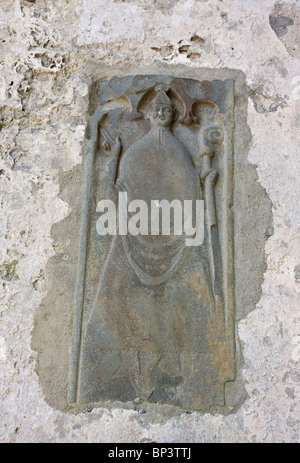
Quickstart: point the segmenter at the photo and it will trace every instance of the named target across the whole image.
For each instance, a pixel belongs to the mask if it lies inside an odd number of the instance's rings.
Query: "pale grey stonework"
[[[0,386],[0,442],[299,442],[300,352],[299,276],[300,254],[299,231],[299,140],[300,115],[299,8],[297,1],[191,0],[166,1],[134,0],[60,0],[54,1],[2,0],[0,16],[0,109],[1,149],[0,172],[1,203],[0,298],[1,303],[0,338],[1,381]],[[132,403],[108,403],[92,408],[66,404],[68,365],[73,314],[68,308],[74,293],[78,256],[72,249],[79,236],[80,202],[83,196],[82,174],[89,116],[98,108],[95,99],[98,84],[112,78],[139,74],[160,75],[194,79],[236,78],[243,109],[239,123],[243,128],[239,149],[248,157],[236,165],[237,176],[246,186],[236,198],[241,220],[237,219],[235,256],[247,266],[246,276],[239,280],[236,297],[240,302],[236,325],[239,361],[237,388],[229,392],[228,399],[238,397],[226,411],[203,412],[199,411],[185,412],[169,405]],[[131,104],[122,95],[120,104]],[[262,226],[251,222],[252,217],[261,222]],[[249,213],[247,225],[242,220]],[[54,292],[53,281],[58,281]]]

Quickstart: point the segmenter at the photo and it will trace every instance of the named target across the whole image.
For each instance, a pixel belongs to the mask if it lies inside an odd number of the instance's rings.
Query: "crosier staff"
[[[215,296],[222,297],[222,265],[220,253],[220,248],[218,230],[217,218],[214,189],[218,176],[218,172],[212,168],[212,159],[215,153],[215,146],[219,144],[223,141],[223,134],[221,128],[217,125],[211,125],[203,128],[201,132],[201,150],[200,155],[203,159],[203,169],[200,177],[204,187],[206,210],[206,223],[210,248],[211,274],[212,274],[213,288]]]
[[[69,366],[69,371],[67,400],[70,404],[77,402],[78,396],[82,338],[83,310],[85,291],[86,265],[87,256],[90,208],[93,184],[93,171],[95,158],[99,150],[100,126],[105,113],[98,111],[90,118],[89,125],[89,136],[86,153],[85,168],[85,184],[81,222],[79,258],[75,302],[71,351]],[[101,131],[104,139],[102,146],[105,152],[103,163],[103,171],[111,172],[111,183],[114,183],[115,179],[117,162],[121,151],[121,142],[119,136],[114,140],[102,127]]]

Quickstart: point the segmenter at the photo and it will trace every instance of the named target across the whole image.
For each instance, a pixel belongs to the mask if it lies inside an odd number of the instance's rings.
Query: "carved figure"
[[[102,272],[95,302],[83,335],[78,378],[78,401],[83,402],[95,402],[108,399],[125,401],[140,398],[148,401],[166,403],[194,409],[207,409],[215,404],[223,405],[224,401],[224,386],[230,375],[226,367],[226,361],[220,366],[220,351],[225,359],[228,349],[224,327],[224,305],[221,282],[222,276],[214,193],[217,174],[212,168],[211,161],[214,151],[214,144],[222,142],[222,133],[220,127],[210,125],[200,132],[199,155],[204,160],[202,172],[196,167],[186,146],[173,135],[172,128],[175,114],[173,102],[168,95],[170,89],[164,85],[159,85],[146,113],[151,125],[150,131],[132,144],[122,155],[121,137],[115,140],[100,128],[105,139],[102,146],[106,153],[101,179],[107,197],[116,200],[118,191],[127,192],[129,202],[139,198],[150,204],[151,200],[189,200],[204,199],[202,188],[204,186],[207,234],[201,247],[185,247],[185,235],[127,235],[114,237]]]

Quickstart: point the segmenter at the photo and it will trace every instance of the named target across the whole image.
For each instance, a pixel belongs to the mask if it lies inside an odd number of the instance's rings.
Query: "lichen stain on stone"
[[[294,21],[290,18],[286,16],[273,16],[271,15],[269,19],[270,23],[271,26],[274,31],[278,37],[280,37],[284,35],[288,32],[287,27],[293,25],[294,25]]]
[[[296,58],[300,58],[300,25],[299,6],[295,3],[288,4],[281,3],[277,3],[274,8],[273,12],[269,15],[269,22],[271,27],[280,41],[283,43],[287,50],[290,55]]]
[[[283,109],[283,108],[287,107],[286,97],[281,97],[277,95],[273,97],[269,96],[264,92],[263,84],[254,89],[250,89],[249,95],[253,102],[256,112],[263,114],[275,112],[279,109]]]
[[[14,259],[16,260],[14,260],[10,262],[4,262],[4,263],[0,265],[0,276],[2,280],[9,281],[14,281],[19,279],[19,277],[16,271],[16,267],[18,263],[18,260]]]

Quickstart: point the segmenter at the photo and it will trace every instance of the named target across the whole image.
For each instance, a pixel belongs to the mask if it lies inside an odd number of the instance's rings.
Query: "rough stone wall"
[[[1,0],[0,23],[0,150],[1,225],[0,274],[1,325],[0,350],[1,374],[0,394],[1,406],[0,441],[6,442],[299,442],[300,356],[300,324],[299,301],[300,266],[299,225],[299,147],[296,143],[300,125],[299,9],[297,1],[251,0],[55,0]],[[110,66],[132,74],[156,62],[197,68],[236,69],[244,72],[249,89],[248,122],[252,135],[249,162],[256,165],[259,181],[266,190],[272,202],[274,232],[266,244],[266,271],[260,300],[255,309],[237,324],[243,355],[243,377],[248,397],[237,412],[226,416],[194,413],[173,416],[127,408],[99,408],[72,415],[53,409],[45,402],[36,369],[36,352],[30,348],[35,314],[46,292],[45,268],[50,256],[64,252],[63,246],[57,246],[51,237],[51,227],[70,213],[68,201],[59,190],[58,175],[82,163],[82,149],[89,107],[88,91],[93,79],[108,77]]]

